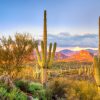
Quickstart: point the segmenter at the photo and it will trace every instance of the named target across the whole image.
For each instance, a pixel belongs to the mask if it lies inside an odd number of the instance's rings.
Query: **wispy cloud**
[[[75,46],[82,47],[97,47],[98,45],[98,35],[96,34],[89,34],[89,33],[82,35],[70,35],[70,33],[66,33],[68,32],[64,33],[59,33],[58,35],[48,34],[48,43],[53,42],[57,42],[58,46],[61,47],[77,47]]]

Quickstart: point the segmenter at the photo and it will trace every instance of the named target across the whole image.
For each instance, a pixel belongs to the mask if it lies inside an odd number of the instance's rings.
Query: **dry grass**
[[[47,90],[50,91],[53,96],[56,96],[61,99],[62,98],[66,98],[63,100],[67,100],[65,99],[70,100],[100,100],[100,96],[97,91],[97,86],[93,83],[88,82],[90,81],[81,81],[72,79],[62,78],[56,78],[54,79],[48,83],[48,85]],[[61,94],[62,92],[62,96]]]

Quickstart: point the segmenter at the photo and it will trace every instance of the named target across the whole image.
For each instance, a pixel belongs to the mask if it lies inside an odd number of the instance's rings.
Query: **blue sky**
[[[27,32],[31,34],[35,37],[40,38],[42,34],[43,28],[43,10],[46,9],[47,11],[48,30],[49,38],[49,42],[55,40],[58,44],[59,47],[68,47],[72,46],[87,47],[97,47],[97,43],[98,41],[97,37],[98,31],[98,18],[100,14],[100,0],[0,0],[0,35],[13,35],[17,32]],[[58,41],[58,37],[62,36],[61,40]],[[85,36],[89,35],[88,36],[88,37]],[[50,37],[53,36],[52,38]],[[96,35],[96,39],[95,37]]]

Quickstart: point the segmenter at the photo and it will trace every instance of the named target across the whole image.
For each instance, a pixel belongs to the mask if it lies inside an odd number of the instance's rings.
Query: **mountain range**
[[[97,55],[97,50],[89,49],[82,50],[78,51],[74,51],[67,49],[63,49],[65,50],[62,50],[58,52],[56,52],[55,57],[56,60],[60,62],[67,62],[72,61],[85,62],[93,62],[93,56],[96,55]]]

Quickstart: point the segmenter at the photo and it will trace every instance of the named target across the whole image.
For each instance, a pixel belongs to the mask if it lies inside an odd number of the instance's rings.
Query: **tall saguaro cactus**
[[[100,16],[99,18],[99,37],[98,50],[98,56],[95,56],[94,59],[94,76],[96,83],[98,87],[98,91],[100,94]]]
[[[43,37],[43,41],[41,41],[41,52],[39,52],[38,46],[36,46],[36,50],[38,63],[41,68],[41,82],[42,84],[46,83],[47,79],[47,68],[49,68],[52,64],[54,60],[56,48],[56,43],[54,43],[53,50],[52,52],[52,43],[50,43],[49,48],[49,52],[47,52],[47,24],[46,13],[46,9],[44,12],[44,26]]]
[[[98,47],[99,47],[98,54],[100,58],[100,15],[99,17],[99,40]]]
[[[46,9],[44,12],[44,30],[43,37],[44,49],[44,60],[46,63],[47,55],[47,22],[46,13]],[[42,48],[41,47],[41,49],[42,49]]]

